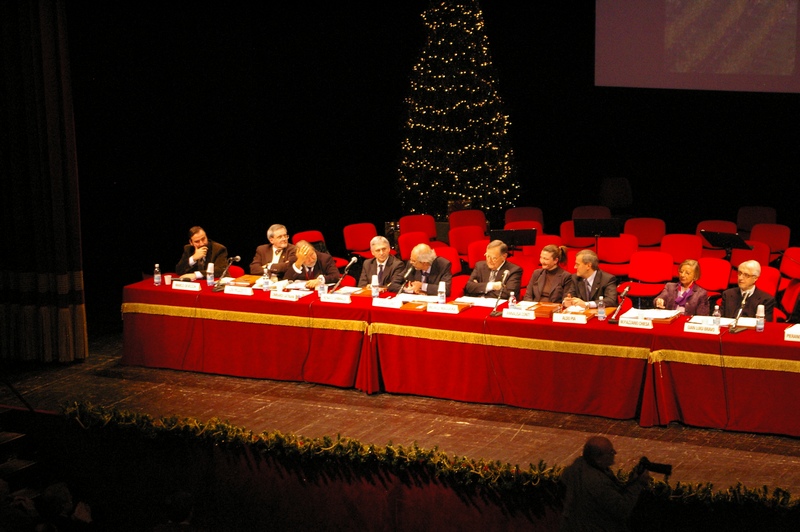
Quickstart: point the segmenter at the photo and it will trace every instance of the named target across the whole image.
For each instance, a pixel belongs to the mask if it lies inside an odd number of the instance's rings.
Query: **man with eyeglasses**
[[[417,245],[412,249],[408,265],[413,267],[415,271],[407,284],[403,287],[403,292],[419,294],[436,295],[439,283],[444,281],[446,290],[446,297],[451,295],[452,274],[450,261],[442,257],[438,257],[433,249],[427,244],[422,243]]]
[[[477,262],[464,289],[465,296],[497,298],[499,293],[500,298],[507,299],[512,290],[518,299],[522,299],[520,295],[520,288],[523,270],[520,266],[507,261],[508,253],[508,246],[500,240],[494,240],[487,245],[485,256],[486,260]],[[508,272],[504,287],[503,280],[505,272]]]
[[[736,318],[740,308],[742,309],[741,317],[755,317],[758,305],[764,305],[765,313],[765,321],[771,322],[773,318],[773,312],[775,305],[775,298],[768,293],[756,287],[755,284],[761,273],[761,267],[759,261],[749,260],[740,264],[738,268],[738,287],[731,288],[723,292],[722,296],[721,313],[723,317]]]
[[[250,274],[255,275],[262,275],[266,266],[269,276],[275,275],[280,280],[282,280],[291,264],[295,262],[296,258],[296,247],[289,243],[289,236],[286,227],[280,224],[274,224],[267,230],[267,236],[270,243],[258,246],[254,257],[250,264]]]

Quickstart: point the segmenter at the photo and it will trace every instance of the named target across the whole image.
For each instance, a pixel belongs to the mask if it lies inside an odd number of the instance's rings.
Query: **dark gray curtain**
[[[87,341],[81,248],[78,179],[64,2],[60,0],[3,0],[0,4],[0,67],[2,74],[0,89],[0,160],[2,175],[0,249],[0,361],[73,361],[87,357]]]

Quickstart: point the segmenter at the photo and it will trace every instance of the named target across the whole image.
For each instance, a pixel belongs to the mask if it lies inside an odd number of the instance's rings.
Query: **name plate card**
[[[193,291],[197,291],[197,292],[201,291],[201,287],[200,283],[180,281],[174,280],[172,283],[172,289],[177,290]]]
[[[389,298],[372,298],[372,306],[376,307],[397,309],[401,308],[404,303],[402,299],[395,297]]]
[[[587,324],[587,317],[585,314],[561,313],[555,313],[552,315],[553,323],[566,323]]]
[[[251,286],[247,286],[230,285],[230,284],[225,286],[224,291],[225,294],[243,295],[248,296],[253,296],[253,290]]]
[[[535,311],[531,310],[515,309],[511,309],[505,308],[502,314],[503,318],[521,319],[528,320],[533,320],[536,318]]]
[[[336,303],[351,304],[351,299],[350,294],[334,293],[328,293],[321,296],[320,299],[323,302]]]
[[[641,318],[629,318],[621,317],[618,323],[620,327],[625,327],[645,329],[653,329],[653,324],[652,320],[645,319]]]
[[[280,300],[287,301],[298,301],[301,297],[299,293],[294,291],[290,291],[286,292],[278,290],[270,291],[270,299]]]
[[[427,308],[427,312],[441,313],[452,314],[457,314],[461,311],[458,306],[452,304],[428,303]]]
[[[785,341],[800,342],[800,325],[794,325],[785,329],[784,338]]]
[[[707,323],[698,323],[689,321],[684,324],[684,332],[706,334],[720,335],[720,326]]]

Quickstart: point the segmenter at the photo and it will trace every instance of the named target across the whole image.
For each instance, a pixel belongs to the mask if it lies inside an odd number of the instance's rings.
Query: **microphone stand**
[[[336,291],[341,283],[344,277],[348,272],[351,266],[355,263],[357,259],[354,257],[347,265],[344,270],[343,273],[333,287],[330,292],[332,293]]]
[[[745,296],[738,311],[735,319],[733,323],[729,329],[729,333],[734,334],[738,333],[746,329],[746,327],[738,327],[738,321],[743,311],[747,298],[747,296]]]
[[[508,276],[507,273],[503,277],[503,282],[502,280],[501,288],[498,292],[498,295],[495,302],[493,309],[490,313],[490,316],[495,317],[502,315],[502,312],[498,311],[497,309],[500,299],[505,288],[506,282]],[[508,272],[506,269],[505,272]]]
[[[228,258],[226,267],[222,273],[212,289],[213,293],[214,292],[224,291],[224,287],[222,284],[222,280],[227,274],[231,265],[234,261],[234,258]]]
[[[626,287],[620,297],[618,305],[608,322],[612,324],[617,324],[618,322],[617,316],[620,312],[630,287]]]

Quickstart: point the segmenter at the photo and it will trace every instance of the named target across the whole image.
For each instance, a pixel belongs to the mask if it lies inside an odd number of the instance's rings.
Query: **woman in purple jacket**
[[[679,271],[679,283],[672,282],[667,283],[662,291],[654,300],[655,307],[660,309],[679,310],[684,314],[691,315],[709,315],[709,307],[708,294],[706,290],[697,285],[696,281],[700,278],[700,268],[698,262],[692,259],[687,259],[680,264]]]

